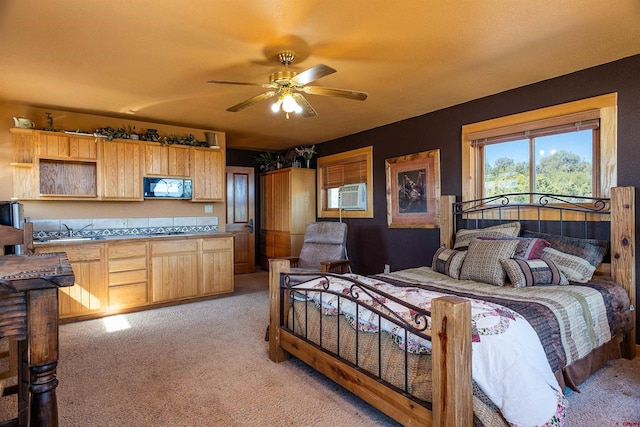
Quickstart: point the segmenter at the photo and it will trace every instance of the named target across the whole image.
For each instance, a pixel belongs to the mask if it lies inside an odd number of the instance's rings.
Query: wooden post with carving
[[[636,295],[635,246],[636,242],[635,233],[635,187],[613,187],[611,191],[611,274],[612,280],[625,288],[629,296],[632,305],[636,305]],[[636,343],[636,313],[635,309],[632,313],[632,330],[628,333],[626,338],[621,344],[622,356],[631,360],[635,357]]]
[[[471,306],[470,301],[457,297],[447,296],[432,300],[432,343],[433,401],[432,405],[433,417],[433,425],[440,427],[460,427],[473,425],[472,389],[471,332]]]

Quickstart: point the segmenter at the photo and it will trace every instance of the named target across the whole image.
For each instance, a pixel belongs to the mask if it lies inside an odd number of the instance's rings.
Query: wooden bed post
[[[471,305],[470,301],[457,297],[447,296],[432,300],[432,357],[433,401],[432,405],[433,417],[433,425],[441,427],[473,426],[471,339]]]
[[[449,248],[453,248],[453,243],[455,218],[454,217],[452,207],[455,202],[456,198],[454,195],[444,195],[440,197],[440,220],[439,224],[440,232],[440,245]]]
[[[280,333],[279,328],[281,323],[280,314],[280,277],[281,273],[288,273],[290,270],[290,264],[288,260],[276,259],[269,259],[269,290],[270,312],[269,335],[269,359],[275,362],[281,362],[289,359],[289,353],[282,349],[280,345]]]
[[[613,187],[611,191],[611,279],[620,284],[626,289],[632,304],[637,308],[636,300],[635,241],[635,187]],[[636,313],[635,309],[632,313],[632,321],[633,329],[627,334],[627,338],[621,343],[622,356],[631,360],[635,357],[636,341]]]

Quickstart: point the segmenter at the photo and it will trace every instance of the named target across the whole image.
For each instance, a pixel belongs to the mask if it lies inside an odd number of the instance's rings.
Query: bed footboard
[[[270,303],[269,358],[275,362],[285,361],[292,355],[298,358],[404,425],[439,426],[471,426],[473,421],[471,366],[471,311],[470,302],[456,297],[445,297],[432,300],[432,372],[433,384],[432,388],[433,400],[431,410],[421,405],[405,393],[401,393],[385,385],[360,369],[342,361],[314,345],[281,328],[287,322],[289,304],[287,292],[281,293],[281,273],[289,273],[289,261],[274,259],[270,261]]]

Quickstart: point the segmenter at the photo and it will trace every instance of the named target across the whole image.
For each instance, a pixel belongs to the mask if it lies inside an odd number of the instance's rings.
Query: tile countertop
[[[101,242],[122,240],[141,239],[178,239],[191,238],[214,237],[229,237],[234,235],[232,233],[213,231],[208,231],[204,232],[171,232],[163,233],[141,234],[113,235],[104,235],[92,237],[67,237],[47,239],[34,239],[34,246],[44,246],[66,244],[77,244]]]

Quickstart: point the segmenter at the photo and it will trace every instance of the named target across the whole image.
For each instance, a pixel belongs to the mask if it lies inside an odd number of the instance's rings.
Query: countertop
[[[78,237],[51,239],[44,240],[42,239],[34,239],[34,246],[38,247],[56,245],[85,244],[106,242],[123,240],[144,239],[154,240],[203,238],[212,237],[230,237],[234,234],[226,232],[216,232],[209,231],[207,232],[172,232],[164,233],[142,234],[110,235],[104,235],[92,237]]]

